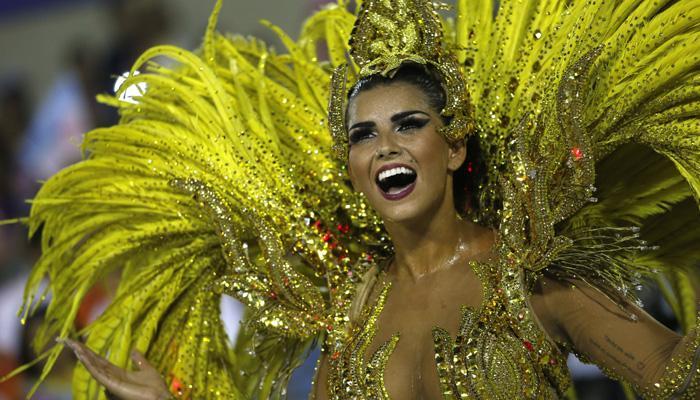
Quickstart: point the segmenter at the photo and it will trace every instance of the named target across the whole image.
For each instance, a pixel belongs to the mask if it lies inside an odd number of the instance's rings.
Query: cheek
[[[427,170],[426,172],[444,174],[447,169],[449,160],[449,149],[447,145],[441,137],[432,137],[437,135],[432,135],[414,146],[413,147],[412,153],[420,165]]]
[[[354,189],[358,191],[363,191],[366,185],[367,177],[369,174],[367,164],[364,160],[364,155],[362,150],[358,148],[354,148],[350,150],[348,157],[348,172]]]

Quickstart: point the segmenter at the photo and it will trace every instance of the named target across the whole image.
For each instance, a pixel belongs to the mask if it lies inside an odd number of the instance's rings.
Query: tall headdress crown
[[[390,76],[403,64],[409,62],[433,67],[439,75],[446,97],[446,106],[441,112],[443,116],[450,117],[450,123],[441,130],[450,142],[462,139],[473,130],[469,98],[464,77],[456,57],[443,44],[443,32],[442,21],[438,13],[440,6],[432,1],[420,0],[365,0],[362,4],[350,38],[350,56],[359,69],[358,80],[374,75]],[[331,132],[334,137],[334,150],[341,159],[347,155],[347,137],[345,123],[346,73],[347,65],[335,69],[332,79],[329,112],[329,121]]]

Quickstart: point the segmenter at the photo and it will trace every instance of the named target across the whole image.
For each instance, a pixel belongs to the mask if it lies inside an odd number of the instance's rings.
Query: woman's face
[[[399,82],[380,86],[361,92],[351,100],[348,107],[349,173],[354,188],[366,196],[370,204],[386,222],[410,222],[422,217],[428,217],[447,202],[453,207],[451,174],[463,163],[466,153],[464,146],[452,147],[438,131],[443,124],[440,114],[429,103],[424,93],[415,85]]]

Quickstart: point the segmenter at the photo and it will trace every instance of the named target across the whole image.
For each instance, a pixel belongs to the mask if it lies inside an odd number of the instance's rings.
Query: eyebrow
[[[407,111],[399,113],[396,114],[392,116],[390,120],[393,122],[396,122],[401,120],[411,115],[416,114],[422,114],[429,117],[430,115],[422,111],[418,110],[410,110],[412,111]]]
[[[430,115],[425,112],[418,110],[409,110],[411,111],[406,111],[398,113],[394,115],[390,118],[391,122],[395,123],[409,116],[416,114],[422,114],[429,117]],[[366,128],[373,127],[377,124],[371,121],[367,121],[365,122],[360,122],[353,125],[348,129],[348,131],[352,130],[356,128]]]

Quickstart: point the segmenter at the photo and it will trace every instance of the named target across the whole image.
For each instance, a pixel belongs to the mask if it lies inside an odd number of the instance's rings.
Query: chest
[[[337,359],[332,364],[330,385],[335,399],[360,398],[394,399],[473,398],[511,399],[516,398],[553,398],[559,387],[552,391],[553,385],[565,387],[569,382],[562,356],[554,354],[554,349],[534,323],[518,279],[494,279],[484,282],[483,275],[466,272],[463,276],[423,287],[379,285],[378,295],[369,298],[366,317],[344,344],[340,345]],[[560,382],[549,382],[553,371],[562,372]],[[506,282],[502,286],[493,282]]]
[[[452,337],[457,337],[463,314],[463,307],[475,310],[481,308],[483,297],[482,285],[472,271],[463,271],[456,275],[446,274],[418,284],[404,285],[392,285],[382,311],[378,316],[374,338],[369,342],[364,354],[365,360],[370,360],[384,344],[391,341],[393,336],[400,338],[383,368],[383,381],[387,392],[392,399],[426,399],[441,398],[440,378],[436,369],[434,331],[436,327],[441,327]]]

